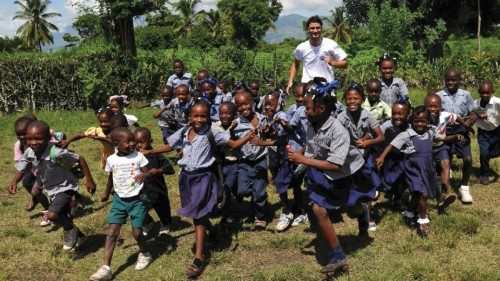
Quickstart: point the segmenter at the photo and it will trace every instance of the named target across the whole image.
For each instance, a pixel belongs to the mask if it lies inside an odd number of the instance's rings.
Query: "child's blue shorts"
[[[114,194],[112,198],[112,206],[108,216],[108,224],[125,224],[129,215],[131,219],[131,224],[133,228],[138,228],[142,227],[147,208],[147,198],[145,194],[141,194],[128,198],[120,198],[118,195]]]

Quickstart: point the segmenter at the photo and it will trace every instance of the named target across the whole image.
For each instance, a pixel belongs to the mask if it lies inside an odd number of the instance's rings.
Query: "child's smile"
[[[356,91],[355,90],[351,90],[346,93],[345,101],[347,106],[347,109],[348,107],[349,111],[354,112],[358,111],[361,107],[363,100],[362,96]]]

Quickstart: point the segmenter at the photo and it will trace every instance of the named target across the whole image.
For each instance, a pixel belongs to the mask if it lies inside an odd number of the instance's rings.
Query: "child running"
[[[413,220],[415,211],[418,211],[418,232],[421,236],[426,237],[430,234],[431,230],[429,225],[430,221],[427,214],[427,202],[428,198],[433,198],[437,195],[436,173],[433,155],[432,145],[435,134],[435,128],[429,128],[429,114],[427,110],[424,106],[419,106],[414,109],[410,118],[411,128],[401,133],[395,137],[376,160],[377,167],[381,167],[387,155],[393,147],[401,151],[406,155],[405,164],[405,171],[406,179],[412,194],[409,210],[404,212],[405,219],[409,220]]]
[[[154,209],[160,220],[161,224],[159,232],[159,235],[167,235],[170,231],[172,220],[170,204],[167,188],[165,181],[164,175],[173,175],[175,172],[172,166],[163,154],[149,154],[145,156],[148,161],[147,167],[150,175],[144,182],[144,186],[143,188],[148,199],[148,209]],[[137,150],[145,150],[145,151],[153,149],[151,145],[153,141],[150,130],[143,127],[139,127],[134,132],[134,136]],[[147,211],[142,229],[144,237],[148,235],[154,221]]]
[[[335,230],[329,216],[330,211],[343,210],[347,212],[349,216],[358,218],[359,229],[361,235],[366,234],[368,225],[367,216],[368,210],[362,202],[366,202],[375,198],[375,189],[371,184],[365,185],[368,180],[360,172],[364,162],[363,157],[357,148],[350,144],[349,133],[336,118],[331,115],[335,108],[336,99],[327,91],[319,91],[314,88],[306,93],[306,113],[309,123],[307,129],[307,142],[304,154],[300,151],[288,150],[288,159],[293,162],[301,164],[295,172],[299,173],[308,168],[306,186],[312,205],[312,209],[318,223],[320,232],[324,237],[331,251],[332,256],[329,262],[321,269],[321,273],[329,274],[348,269],[349,263],[337,237]]]
[[[117,150],[116,153],[107,158],[105,170],[109,173],[108,180],[104,191],[101,197],[101,202],[106,202],[108,199],[113,188],[112,205],[108,217],[109,226],[105,242],[103,264],[101,268],[90,277],[90,280],[110,280],[112,277],[111,262],[114,250],[122,225],[126,223],[129,216],[131,218],[132,234],[139,248],[139,252],[135,269],[140,270],[145,268],[151,263],[152,259],[146,248],[146,240],[142,232],[142,228],[147,208],[147,198],[143,191],[144,181],[150,174],[146,166],[148,162],[144,155],[136,150],[136,142],[133,134],[127,127],[118,127],[111,132],[111,139]]]
[[[84,158],[76,154],[65,149],[61,149],[50,143],[50,128],[48,124],[42,121],[32,121],[28,126],[26,130],[26,141],[28,146],[23,155],[16,164],[16,170],[21,173],[21,178],[16,174],[8,188],[9,193],[16,194],[16,187],[23,175],[32,171],[32,167],[36,169],[36,178],[34,186],[42,187],[51,200],[46,217],[57,226],[63,228],[64,237],[63,250],[68,251],[72,251],[79,247],[85,240],[85,236],[73,222],[73,217],[71,214],[71,202],[78,190],[78,180],[69,168],[78,163],[85,176],[87,190],[91,195],[95,192],[96,186],[86,162]]]
[[[476,122],[478,129],[478,138],[477,136],[480,152],[480,169],[479,182],[484,185],[488,185],[490,181],[489,177],[492,171],[490,165],[490,159],[500,156],[500,98],[493,96],[494,90],[493,83],[490,81],[484,81],[479,84],[478,91],[480,98],[475,101],[476,106],[481,109],[480,117]]]
[[[195,258],[185,271],[189,278],[195,278],[202,273],[204,261],[205,238],[206,230],[213,230],[209,217],[222,193],[219,183],[216,161],[216,146],[227,145],[233,148],[237,148],[249,141],[255,135],[251,133],[235,141],[231,140],[229,134],[213,126],[210,121],[210,105],[204,101],[200,101],[193,104],[189,114],[189,126],[179,130],[168,138],[168,144],[157,149],[142,151],[147,154],[167,152],[173,149],[183,149],[182,158],[177,162],[181,169],[179,177],[179,188],[181,199],[181,208],[177,211],[179,215],[193,219],[193,223],[195,227]]]
[[[254,138],[253,145],[268,146],[269,168],[271,172],[273,182],[279,195],[282,211],[275,229],[282,232],[288,228],[296,216],[304,215],[305,212],[302,206],[302,193],[301,186],[303,179],[303,175],[294,175],[293,171],[296,169],[296,165],[292,165],[287,158],[286,144],[288,143],[293,150],[300,150],[302,146],[295,146],[296,142],[289,142],[289,137],[295,133],[289,122],[290,116],[283,111],[278,111],[280,96],[277,92],[265,96],[265,113],[268,118],[268,132],[265,133],[269,139],[263,140],[259,138]],[[290,205],[287,192],[289,188],[293,188],[294,198],[294,202],[293,206]]]

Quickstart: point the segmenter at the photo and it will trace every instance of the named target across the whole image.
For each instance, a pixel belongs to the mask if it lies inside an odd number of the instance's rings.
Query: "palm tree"
[[[25,0],[21,1],[15,1],[14,4],[20,5],[21,10],[16,12],[16,14],[12,19],[21,19],[27,21],[17,29],[17,34],[21,34],[20,37],[30,46],[37,46],[41,52],[42,45],[49,43],[53,43],[53,37],[50,30],[58,31],[58,27],[46,20],[49,18],[57,16],[61,16],[61,14],[53,12],[47,12],[48,6],[51,2],[48,0]]]
[[[203,16],[207,13],[203,10],[196,12],[195,11],[196,6],[202,1],[200,0],[180,0],[177,2],[172,4],[176,12],[180,13],[181,20],[175,30],[179,34],[185,34],[189,32],[191,28],[197,20],[201,20]]]
[[[221,35],[223,25],[221,15],[219,11],[220,10],[216,10],[210,9],[206,14],[206,20],[210,28],[212,37],[217,37],[220,33]]]
[[[352,43],[352,30],[351,28],[345,19],[343,11],[341,8],[338,7],[334,10],[330,11],[331,15],[322,19],[331,25],[331,27],[325,30],[324,35],[325,37],[329,37],[333,39],[333,40],[337,42],[341,42]]]

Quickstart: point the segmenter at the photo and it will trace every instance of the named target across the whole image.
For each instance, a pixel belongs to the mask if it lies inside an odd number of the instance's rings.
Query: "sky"
[[[327,15],[335,7],[340,5],[341,0],[281,0],[283,7],[282,15],[293,14],[299,14],[307,17],[313,15]],[[52,0],[48,11],[61,13],[62,17],[52,17],[49,21],[56,25],[61,32],[69,31],[73,21],[78,12],[78,5],[82,4],[87,5],[92,5],[95,0]],[[15,35],[17,28],[24,22],[20,20],[12,20],[16,12],[19,8],[14,3],[15,0],[0,0],[0,36],[7,36],[11,37]],[[216,4],[217,0],[202,0],[197,8],[207,10],[216,8]]]

